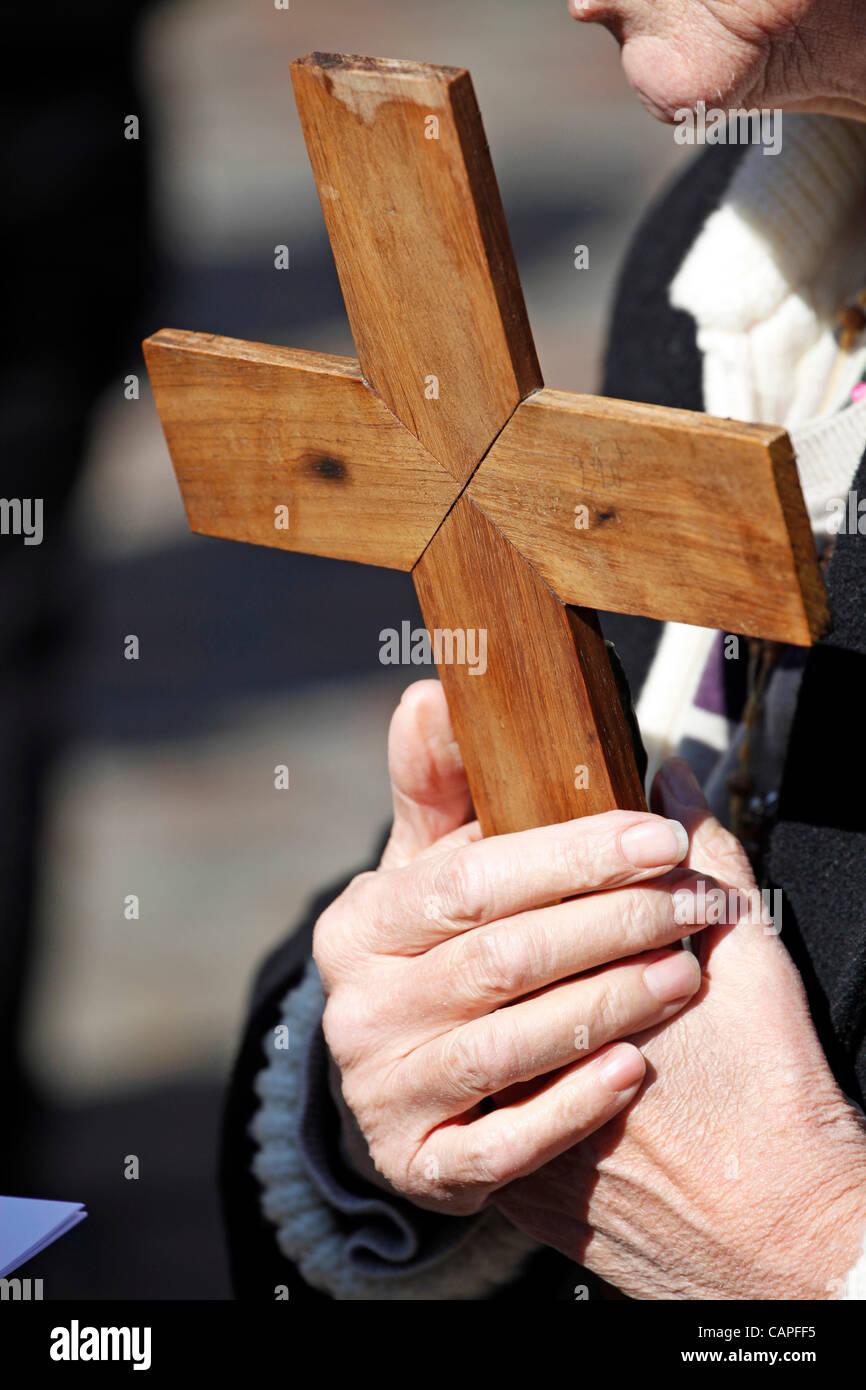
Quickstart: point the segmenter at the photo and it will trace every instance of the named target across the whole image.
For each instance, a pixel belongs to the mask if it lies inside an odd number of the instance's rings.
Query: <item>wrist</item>
[[[841,1193],[830,1209],[815,1240],[815,1298],[830,1300],[844,1299],[847,1278],[864,1253],[864,1238],[866,1234],[866,1161],[856,1177],[851,1178],[858,1183],[857,1191],[849,1190]]]
[[[845,1279],[861,1257],[866,1229],[866,1132],[847,1112],[824,1155],[815,1165],[807,1162],[810,1178],[809,1189],[796,1204],[792,1235],[792,1284],[802,1286],[790,1295],[801,1299],[834,1300],[845,1297]]]

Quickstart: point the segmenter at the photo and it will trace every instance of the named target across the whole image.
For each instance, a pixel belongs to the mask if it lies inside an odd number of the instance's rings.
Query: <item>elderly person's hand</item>
[[[647,108],[660,119],[671,121],[678,109],[694,108],[699,100],[724,108],[773,108],[814,111],[866,120],[866,9],[861,0],[569,0],[568,9],[577,20],[604,23],[621,43],[624,72]]]
[[[359,876],[317,922],[313,949],[327,996],[323,1031],[341,1075],[343,1096],[360,1129],[345,1128],[350,1160],[366,1172],[366,1145],[382,1178],[418,1204],[462,1215],[481,1209],[493,1191],[566,1150],[616,1114],[633,1098],[644,1075],[644,1060],[634,1045],[615,1041],[675,1015],[699,986],[696,957],[672,946],[684,933],[676,921],[674,893],[692,893],[697,876],[673,870],[687,849],[682,827],[648,813],[620,811],[484,841],[473,821],[464,773],[439,682],[426,681],[409,688],[392,721],[389,749],[395,808],[394,828],[379,870]]]
[[[590,1140],[494,1198],[495,1204],[524,1230],[589,1267],[632,1297],[696,1299],[827,1299],[839,1294],[844,1276],[857,1260],[866,1224],[866,1133],[833,1079],[814,1032],[800,979],[779,937],[751,912],[736,924],[708,926],[699,940],[706,978],[692,1004],[666,1027],[638,1040],[649,1065],[647,1080],[634,1105]],[[659,810],[684,822],[691,833],[690,867],[744,893],[755,889],[750,867],[738,842],[713,819],[686,764],[673,759],[656,782]]]

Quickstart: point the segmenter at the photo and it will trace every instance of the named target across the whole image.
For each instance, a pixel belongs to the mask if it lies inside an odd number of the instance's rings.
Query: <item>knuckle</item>
[[[339,928],[338,921],[339,913],[334,904],[320,915],[314,926],[312,944],[312,954],[323,981],[326,986],[338,968],[339,952],[338,944]]]
[[[433,866],[430,873],[430,897],[435,904],[442,919],[465,926],[481,925],[485,920],[488,892],[483,862],[474,845],[459,847],[449,852],[446,857]]]
[[[384,873],[370,870],[355,875],[346,886],[334,905],[339,907],[344,918],[356,919],[368,915],[370,911],[373,891],[382,885],[385,877]]]
[[[589,881],[593,854],[593,847],[588,832],[582,828],[575,834],[557,838],[552,845],[552,857],[557,879],[578,885]]]
[[[369,1053],[370,1035],[366,1007],[359,996],[342,989],[331,994],[326,1003],[322,1021],[324,1037],[331,1054],[341,1071],[351,1070]]]
[[[521,977],[525,972],[513,958],[513,953],[503,932],[498,929],[482,929],[470,934],[465,943],[466,948],[460,972],[461,989],[465,995],[474,1002],[482,1004],[496,1003],[512,997],[516,992],[520,992]]]
[[[621,868],[621,858],[618,847],[624,825],[629,823],[629,815],[620,811],[611,811],[582,819],[569,825],[568,835],[561,836],[554,842],[553,851],[557,869],[576,885],[602,883]]]
[[[375,883],[381,882],[384,874],[371,870],[367,870],[354,875],[331,906],[335,908],[339,907],[344,911],[348,910],[354,913],[360,910],[362,904],[366,905],[369,895],[370,886]]]
[[[559,1134],[570,1134],[573,1140],[580,1136],[586,1122],[586,1111],[591,1098],[588,1092],[588,1077],[578,1075],[573,1078],[573,1083],[566,1087],[560,1088],[553,1099],[552,1125]]]
[[[440,1067],[443,1080],[448,1091],[462,1098],[475,1098],[479,1095],[487,1095],[492,1091],[493,1063],[492,1051],[485,1030],[473,1026],[454,1030],[445,1038],[440,1055]]]
[[[471,1163],[461,1159],[455,1167],[452,1161],[445,1169],[438,1156],[429,1146],[425,1146],[406,1167],[401,1180],[392,1183],[418,1203],[443,1209],[451,1215],[471,1215],[480,1210],[484,1204],[489,1186],[482,1174],[473,1171]]]
[[[501,1136],[496,1140],[477,1125],[470,1125],[466,1131],[459,1178],[462,1183],[489,1188],[499,1186],[514,1175],[508,1147]]]
[[[650,944],[674,923],[674,906],[672,897],[669,892],[642,885],[636,885],[625,891],[622,907],[621,919],[628,941],[637,949],[646,944]]]
[[[615,1035],[622,1022],[622,1007],[621,990],[614,982],[614,977],[610,973],[599,978],[597,982],[597,991],[593,1004],[590,1034],[591,1047],[596,1047],[603,1041]]]
[[[313,934],[313,955],[326,986],[331,978],[345,969],[350,957],[349,945],[359,937],[358,926],[359,918],[366,912],[370,880],[378,878],[374,872],[365,872],[354,877],[339,896],[321,913],[315,924]]]

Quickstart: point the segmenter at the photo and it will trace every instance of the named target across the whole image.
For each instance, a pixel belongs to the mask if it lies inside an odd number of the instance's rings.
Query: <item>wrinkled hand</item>
[[[701,979],[694,955],[671,947],[684,933],[675,920],[674,891],[693,892],[696,876],[673,869],[687,849],[684,829],[649,813],[619,812],[484,840],[474,822],[464,773],[439,682],[425,681],[408,689],[392,721],[389,749],[395,811],[392,835],[378,871],[360,875],[317,922],[313,949],[327,997],[323,1029],[354,1124],[344,1125],[344,1143],[354,1167],[371,1178],[368,1153],[383,1181],[420,1205],[465,1215],[482,1207],[496,1188],[539,1167],[603,1124],[632,1099],[644,1075],[644,1060],[635,1045],[614,1041],[670,1018],[693,994]]]
[[[664,1027],[637,1038],[648,1064],[647,1079],[636,1101],[619,1117],[541,1171],[498,1192],[492,1201],[520,1228],[584,1264],[631,1297],[650,1299],[826,1299],[839,1295],[844,1276],[858,1258],[866,1222],[866,1139],[860,1122],[836,1086],[814,1032],[800,979],[777,933],[752,911],[736,922],[707,926],[699,942],[705,980],[690,1006]],[[692,835],[688,865],[737,890],[754,892],[754,881],[742,846],[713,819],[686,764],[674,759],[657,780],[653,801],[664,814],[682,821]]]

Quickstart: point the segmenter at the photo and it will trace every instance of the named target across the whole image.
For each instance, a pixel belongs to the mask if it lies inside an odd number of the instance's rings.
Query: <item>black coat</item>
[[[773,884],[783,890],[783,937],[803,975],[822,1044],[841,1087],[862,1105],[866,1087],[866,819],[860,800],[866,776],[866,538],[839,535],[827,576],[834,632],[809,653],[795,718],[781,793],[780,816],[771,839],[769,863]],[[668,286],[707,215],[717,203],[743,150],[721,146],[708,149],[650,210],[636,236],[620,278],[606,356],[602,393],[613,397],[702,411],[702,366],[692,318],[668,303]],[[252,1081],[264,1064],[263,1039],[279,1020],[279,1002],[298,979],[310,952],[313,923],[344,885],[339,883],[313,903],[305,923],[268,958],[258,975],[225,1109],[221,1169],[224,1209],[235,1289],[239,1298],[273,1301],[275,1285],[288,1284],[291,1298],[320,1299],[326,1297],[306,1284],[277,1248],[274,1229],[260,1214],[258,1184],[250,1171],[255,1149],[247,1130],[258,1104]],[[496,1295],[496,1299],[572,1299],[574,1284],[588,1281],[586,1274],[554,1251],[544,1250],[531,1260],[521,1277]],[[604,619],[605,634],[614,640],[634,690],[639,689],[657,644],[661,626],[648,620],[621,617]],[[866,455],[853,487],[866,496]]]

